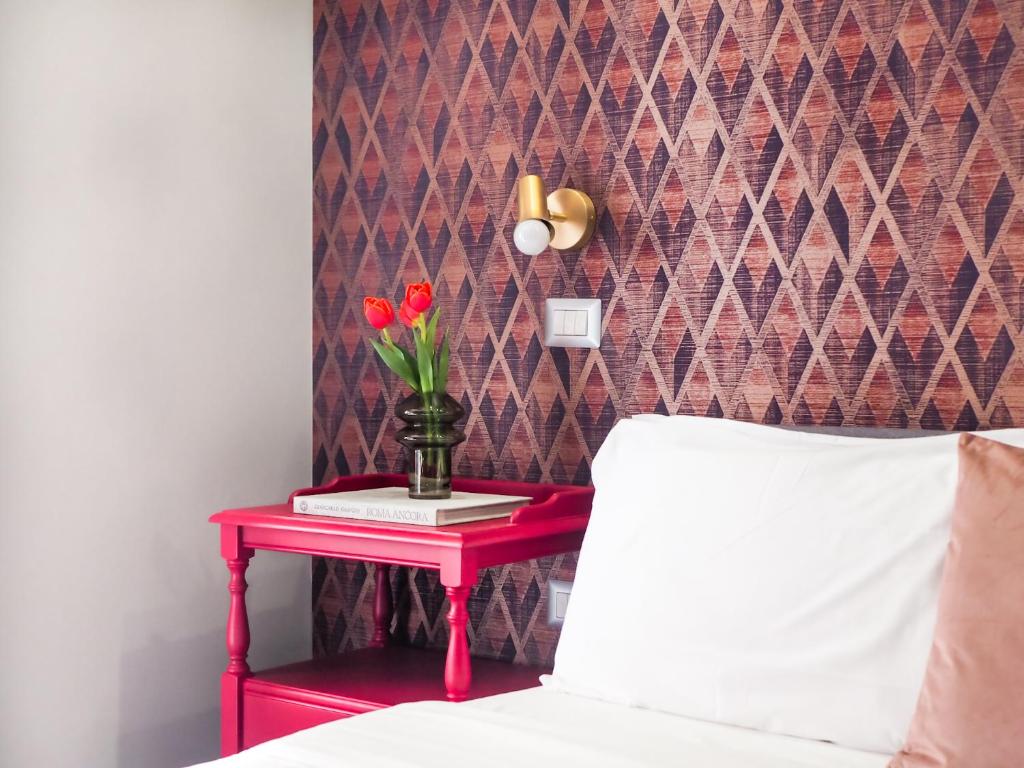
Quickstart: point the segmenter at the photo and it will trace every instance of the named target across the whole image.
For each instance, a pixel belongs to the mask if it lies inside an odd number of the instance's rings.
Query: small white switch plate
[[[548,610],[548,626],[561,626],[564,622],[565,615],[572,588],[572,582],[553,579],[549,579],[548,584],[549,589]]]
[[[544,342],[546,346],[577,347],[599,348],[601,333],[601,303],[599,299],[550,298],[545,301]]]

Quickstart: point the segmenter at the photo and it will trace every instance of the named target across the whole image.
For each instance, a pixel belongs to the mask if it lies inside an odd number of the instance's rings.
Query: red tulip
[[[402,302],[399,312],[399,317],[402,323],[409,328],[413,328],[413,323],[417,320],[421,313],[412,308],[409,302],[407,300]]]
[[[385,328],[393,322],[395,318],[395,313],[392,304],[386,298],[370,297],[364,298],[364,314],[369,323],[377,330],[381,330]]]
[[[429,309],[432,303],[432,287],[430,281],[426,281],[422,283],[412,283],[407,286],[405,296],[405,302],[417,313],[421,313]]]

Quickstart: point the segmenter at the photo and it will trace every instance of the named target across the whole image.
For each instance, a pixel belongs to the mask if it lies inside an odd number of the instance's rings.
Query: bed
[[[539,687],[459,704],[429,701],[402,705],[319,726],[260,745],[234,756],[205,764],[209,768],[454,768],[477,768],[484,765],[525,766],[555,765],[594,768],[662,766],[681,768],[885,768],[888,755],[848,749],[828,744],[716,724],[579,697]]]
[[[594,460],[595,501],[552,674],[539,687],[463,703],[427,702],[405,704],[312,728],[207,764],[209,768],[422,768],[492,765],[630,766],[660,768],[884,768],[903,747],[916,708],[935,629],[941,573],[949,541],[957,478],[957,436],[949,433],[904,440],[879,440],[871,433],[795,432],[713,419],[644,416],[618,423]],[[1024,429],[988,433],[1001,442],[1024,447]]]

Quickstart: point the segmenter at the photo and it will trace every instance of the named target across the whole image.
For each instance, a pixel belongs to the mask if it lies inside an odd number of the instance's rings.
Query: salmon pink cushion
[[[926,675],[904,749],[890,762],[890,768],[1012,768],[1024,762],[1024,450],[965,433],[959,442],[959,478],[949,547],[941,583],[937,624]]]

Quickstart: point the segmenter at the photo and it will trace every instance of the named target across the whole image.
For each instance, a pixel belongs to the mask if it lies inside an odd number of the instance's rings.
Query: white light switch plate
[[[569,581],[565,581],[554,579],[548,579],[548,615],[547,620],[549,626],[561,626],[564,622],[565,614],[573,584]]]
[[[601,335],[601,300],[594,299],[548,298],[545,302],[544,339],[545,346],[578,347],[599,348]]]

